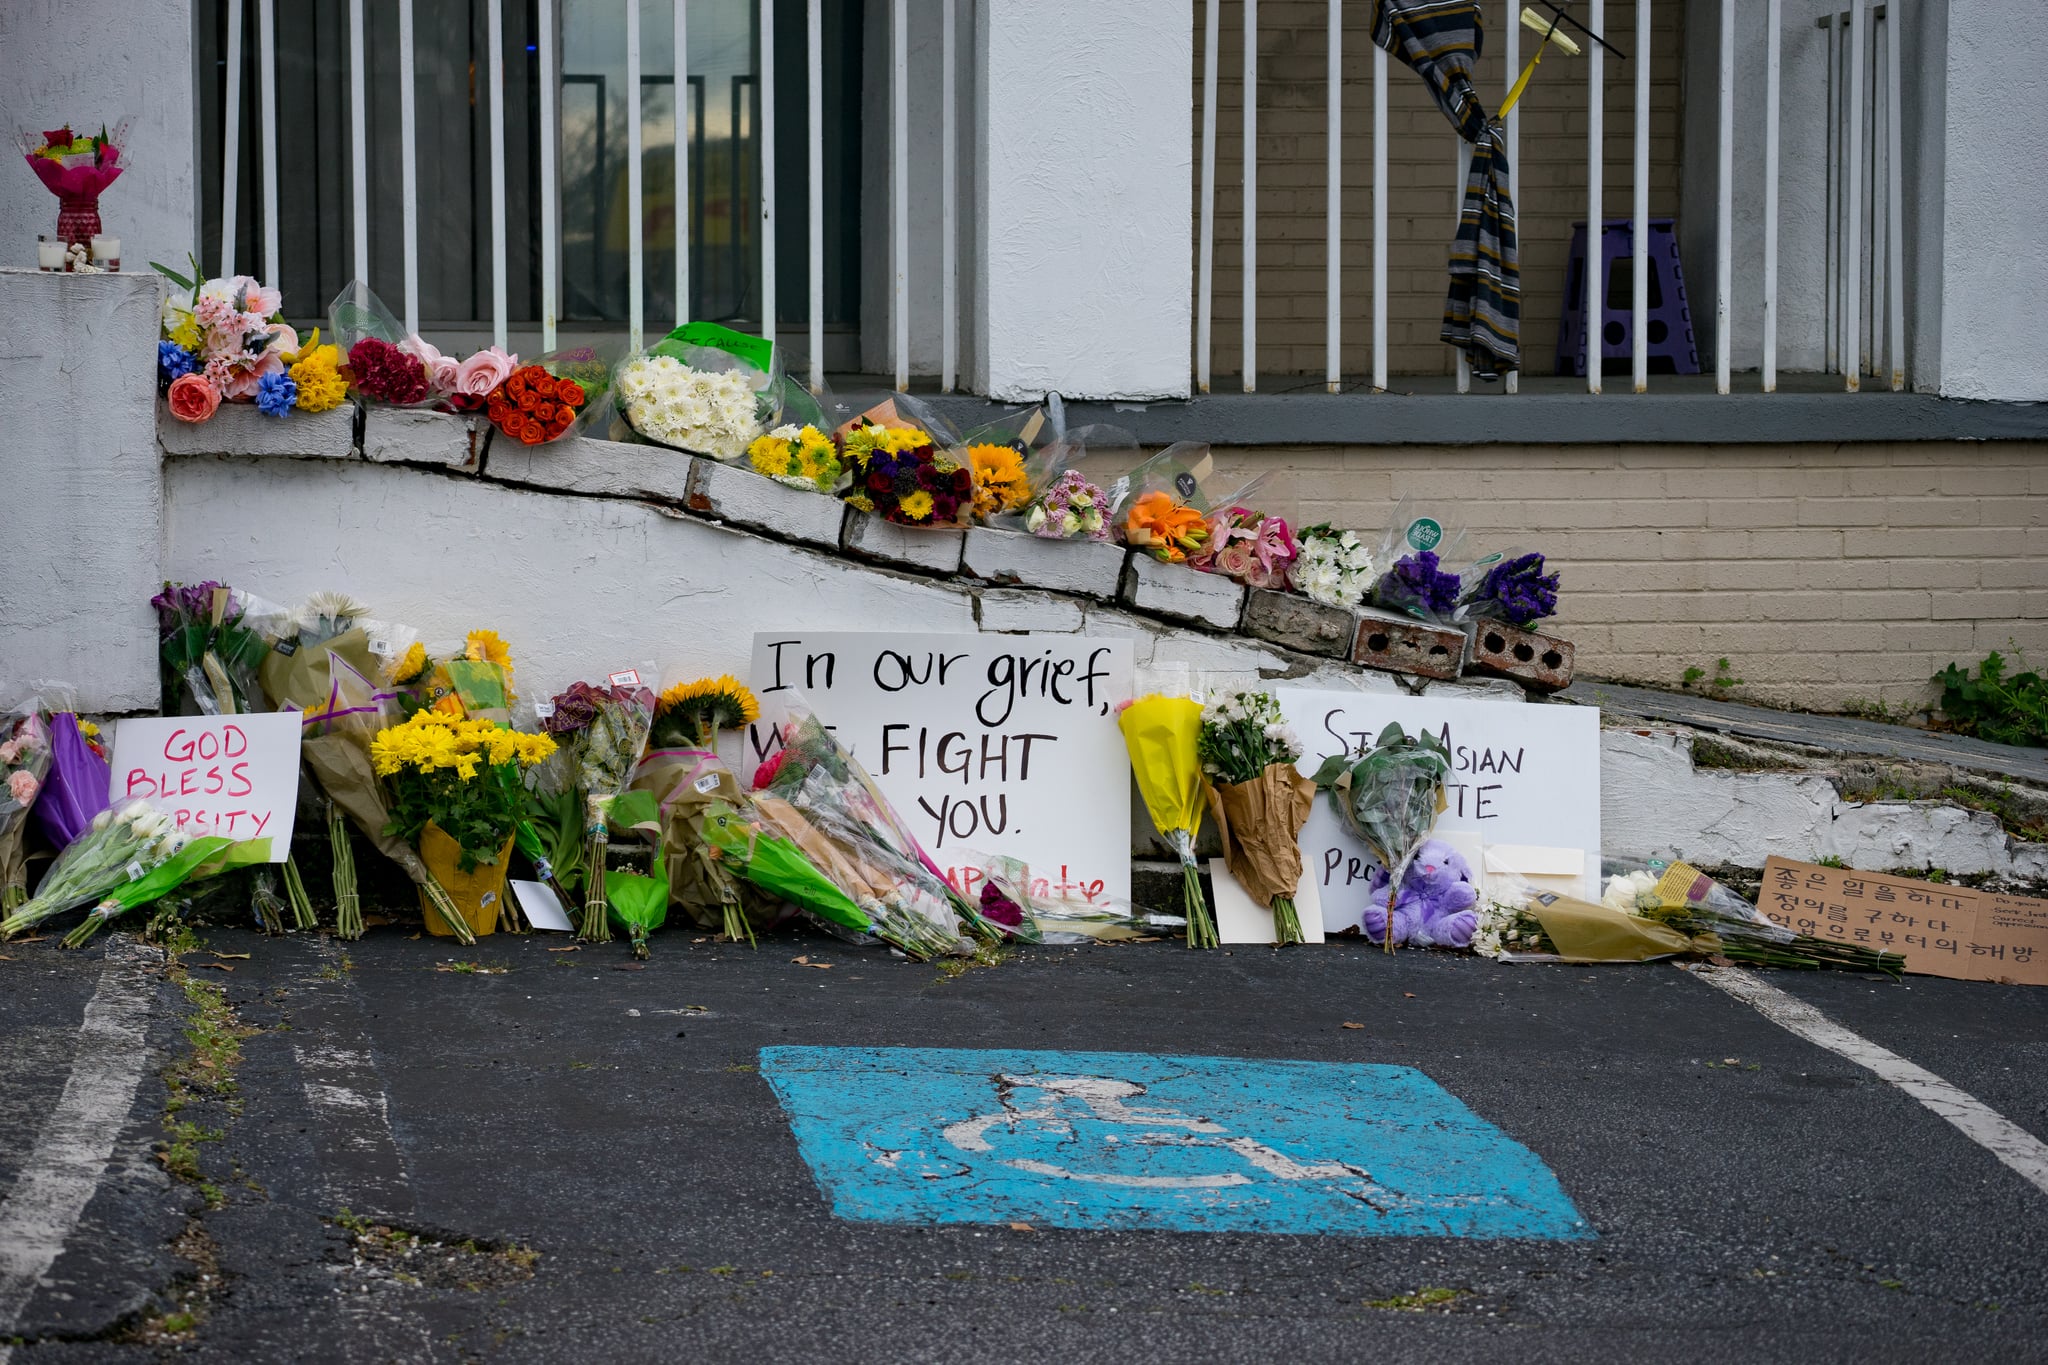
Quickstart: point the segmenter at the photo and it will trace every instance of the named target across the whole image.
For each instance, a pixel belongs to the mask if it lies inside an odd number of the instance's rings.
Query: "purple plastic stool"
[[[1657,373],[1700,374],[1701,367],[1672,218],[1649,220],[1647,333],[1650,370]],[[1633,220],[1617,219],[1603,223],[1602,264],[1606,279],[1601,350],[1603,373],[1629,373],[1632,363]],[[1556,349],[1556,373],[1583,377],[1586,373],[1585,312],[1586,223],[1576,222],[1568,260],[1566,290]]]

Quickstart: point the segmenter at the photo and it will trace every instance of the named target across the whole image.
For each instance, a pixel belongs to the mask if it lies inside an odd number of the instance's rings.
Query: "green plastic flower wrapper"
[[[741,804],[713,800],[706,808],[704,827],[707,842],[736,873],[761,890],[841,928],[859,934],[873,933],[873,924],[852,897],[815,863],[802,845],[761,818],[750,799]],[[830,853],[821,836],[812,829],[813,846]]]
[[[1445,782],[1452,765],[1442,741],[1427,732],[1407,735],[1399,724],[1389,724],[1369,751],[1356,759],[1337,754],[1327,758],[1312,780],[1327,796],[1344,826],[1372,852],[1389,874],[1388,906],[1398,905],[1403,878],[1446,804]],[[1393,952],[1393,916],[1389,915],[1384,949]]]
[[[652,875],[610,870],[604,874],[608,918],[627,933],[635,959],[645,959],[649,956],[648,934],[664,925],[671,891],[660,835],[661,827],[660,811],[652,795],[644,791],[626,791],[611,803],[609,821],[624,830],[654,834],[655,843],[650,862]]]

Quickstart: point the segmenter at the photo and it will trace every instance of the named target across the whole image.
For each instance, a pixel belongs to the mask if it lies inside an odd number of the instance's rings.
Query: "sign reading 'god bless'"
[[[1064,635],[958,635],[787,631],[756,634],[750,674],[763,714],[744,736],[743,764],[754,765],[778,751],[788,706],[807,705],[867,769],[934,860],[956,880],[977,852],[1027,861],[1039,893],[1081,899],[1128,898],[1130,887],[1130,779],[1114,707],[1131,696],[1133,665],[1129,642]]]
[[[116,723],[111,763],[111,799],[116,809],[143,798],[171,817],[176,828],[194,837],[221,836],[239,840],[269,838],[273,863],[289,857],[298,788],[301,718],[296,711],[225,716],[134,718]]]

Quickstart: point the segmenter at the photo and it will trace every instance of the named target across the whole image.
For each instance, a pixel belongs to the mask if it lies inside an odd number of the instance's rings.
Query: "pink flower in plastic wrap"
[[[455,394],[459,369],[458,363],[452,358],[444,355],[437,348],[415,333],[405,338],[399,345],[399,349],[413,355],[422,362],[430,390],[441,397]]]
[[[1213,572],[1244,581],[1256,566],[1251,545],[1244,540],[1234,540],[1215,555],[1213,562]]]
[[[13,739],[0,744],[0,766],[10,766],[16,762],[23,744],[22,739]]]
[[[493,346],[477,352],[459,364],[451,398],[455,406],[463,410],[478,410],[484,407],[490,394],[512,374],[518,365],[518,358],[497,347]]]
[[[40,784],[34,775],[24,770],[11,774],[8,779],[8,793],[18,805],[26,807],[32,802],[39,789]]]

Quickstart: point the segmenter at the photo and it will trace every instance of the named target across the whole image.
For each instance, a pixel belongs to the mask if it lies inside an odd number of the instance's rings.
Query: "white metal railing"
[[[909,8],[907,0],[892,0],[890,160],[891,364],[898,389],[907,388],[910,373]],[[561,277],[557,0],[537,0],[541,334],[544,350],[557,346]],[[959,382],[958,123],[958,0],[937,0],[941,13],[942,388],[951,392]],[[813,382],[823,379],[825,339],[823,0],[807,0],[805,35],[808,73],[805,168],[812,186],[807,217],[809,369]],[[489,170],[492,335],[503,346],[509,331],[504,0],[489,0],[487,9]],[[759,292],[763,334],[773,338],[777,329],[775,26],[772,2],[758,5]],[[640,4],[621,0],[625,23],[628,144],[627,206],[630,342],[636,349],[645,341],[645,257]],[[409,331],[419,326],[419,217],[414,0],[398,0],[404,323]],[[351,228],[353,274],[366,282],[371,276],[365,0],[348,0]],[[262,273],[275,282],[282,262],[278,212],[276,0],[255,0],[259,29]],[[237,265],[244,0],[225,0],[227,25],[222,143],[220,273],[234,274]],[[686,314],[690,295],[686,71],[675,80],[675,295],[678,314]],[[673,44],[679,66],[686,64],[688,0],[672,0]]]
[[[1828,200],[1825,369],[1842,371],[1849,392],[1866,372],[1904,388],[1904,295],[1899,70],[1888,7],[1905,1],[1846,0],[1849,8],[1818,20],[1829,33]],[[1735,334],[1734,165],[1737,6],[1744,0],[1714,0],[1718,7],[1714,348],[1716,391],[1730,393]],[[1632,117],[1631,389],[1649,390],[1649,188],[1653,0],[1638,0],[1634,13]],[[1199,229],[1193,369],[1198,392],[1211,391],[1217,182],[1218,58],[1222,0],[1204,0],[1201,82]],[[1761,387],[1767,394],[1778,388],[1782,0],[1766,0]],[[1587,393],[1602,393],[1601,357],[1607,287],[1603,258],[1606,54],[1600,42],[1582,42],[1587,88],[1585,293]],[[1256,390],[1258,346],[1258,0],[1241,0],[1243,24],[1241,200],[1241,386]],[[1341,392],[1344,309],[1340,252],[1344,171],[1341,152],[1342,0],[1329,0],[1327,18],[1326,270],[1324,388]],[[1388,54],[1375,46],[1372,53],[1372,209],[1371,390],[1388,388]],[[1521,0],[1484,1],[1484,17],[1503,49],[1510,88],[1522,69]],[[1513,196],[1522,215],[1521,109],[1515,108],[1503,124]],[[1455,133],[1453,204],[1460,202],[1472,150]],[[1588,0],[1578,12],[1589,30],[1607,37],[1605,0]],[[1455,362],[1458,392],[1470,389],[1470,368],[1462,351]],[[1865,89],[1866,47],[1881,76]],[[1520,375],[1510,372],[1503,388],[1518,393]],[[1885,308],[1889,332],[1875,320]],[[1874,130],[1865,149],[1865,122]]]

